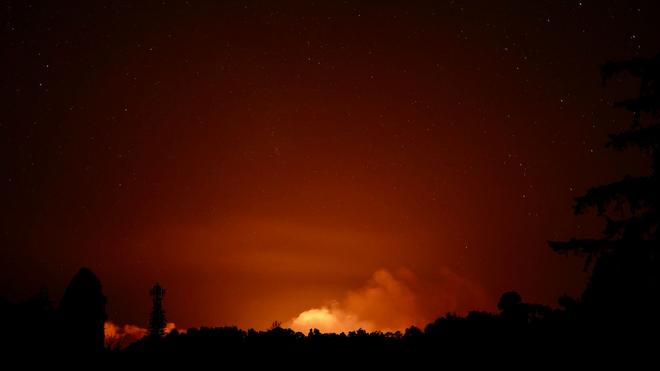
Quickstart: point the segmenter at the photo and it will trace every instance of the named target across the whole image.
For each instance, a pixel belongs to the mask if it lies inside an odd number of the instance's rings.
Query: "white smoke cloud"
[[[417,322],[417,305],[414,293],[401,278],[397,278],[386,270],[378,270],[371,277],[365,286],[357,290],[348,292],[342,303],[335,302],[319,308],[314,308],[304,311],[287,323],[292,329],[303,332],[315,327],[323,332],[345,332],[362,328],[368,331],[379,330],[394,330],[403,329]]]
[[[364,321],[360,321],[355,314],[346,312],[336,305],[325,306],[318,308],[313,308],[303,312],[293,319],[286,326],[298,331],[306,331],[313,328],[318,329],[322,332],[345,332],[361,328],[367,329],[374,327],[372,323]]]
[[[314,327],[322,332],[346,332],[358,329],[388,331],[402,330],[413,325],[421,327],[437,317],[448,312],[464,312],[469,309],[479,309],[489,304],[487,298],[480,287],[459,276],[446,267],[438,268],[438,276],[433,278],[433,282],[419,280],[412,272],[404,269],[398,270],[395,274],[383,269],[376,271],[362,288],[348,292],[342,302],[337,302],[304,311],[289,321],[285,325],[297,331],[305,332]]]

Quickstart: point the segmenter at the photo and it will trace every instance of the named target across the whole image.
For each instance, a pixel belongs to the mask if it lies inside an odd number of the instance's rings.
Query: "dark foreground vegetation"
[[[641,59],[605,64],[602,68],[604,80],[623,72],[641,80],[640,96],[616,104],[632,112],[634,121],[630,130],[612,135],[608,146],[618,150],[637,148],[652,159],[652,168],[648,176],[627,176],[620,181],[592,188],[576,200],[575,213],[581,213],[592,209],[607,222],[602,238],[550,242],[550,247],[559,253],[574,253],[585,257],[591,276],[581,296],[577,298],[561,297],[555,307],[527,303],[515,292],[504,293],[499,300],[497,313],[473,311],[464,317],[448,314],[429,324],[423,329],[412,327],[403,332],[389,333],[357,331],[339,334],[324,334],[312,329],[306,334],[275,326],[267,331],[243,330],[233,327],[188,329],[185,334],[174,330],[164,335],[165,321],[161,300],[164,292],[159,285],[152,290],[153,306],[149,335],[123,349],[104,347],[105,300],[99,279],[88,269],[83,269],[74,277],[56,308],[44,292],[22,303],[0,302],[3,360],[13,358],[26,362],[40,361],[96,359],[96,365],[131,365],[142,362],[156,364],[206,362],[206,367],[213,368],[239,364],[245,367],[260,365],[293,368],[317,368],[331,365],[342,366],[361,364],[376,366],[442,365],[451,360],[467,364],[496,362],[513,367],[540,366],[551,364],[572,367],[577,359],[592,365],[623,358],[630,367],[632,362],[647,362],[645,369],[658,363],[660,352],[660,266],[659,262],[660,128],[658,113],[660,106],[660,56],[650,59]],[[532,356],[535,363],[525,363]]]

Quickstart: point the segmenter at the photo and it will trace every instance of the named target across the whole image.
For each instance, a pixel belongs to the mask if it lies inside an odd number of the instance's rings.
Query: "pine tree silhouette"
[[[162,303],[165,291],[159,283],[156,283],[150,291],[150,295],[152,298],[152,310],[149,323],[149,335],[152,337],[163,337],[165,333],[166,321],[165,314]]]
[[[660,187],[660,121],[658,115],[660,104],[660,54],[654,58],[636,59],[620,62],[609,62],[600,67],[604,82],[619,74],[626,73],[640,80],[639,97],[615,103],[615,107],[621,107],[633,113],[631,129],[610,136],[607,146],[617,150],[636,148],[651,156],[652,166],[649,176],[625,176],[622,180],[589,189],[586,194],[576,199],[574,206],[574,214],[581,214],[595,208],[597,215],[605,219],[606,225],[601,238],[591,239],[573,239],[563,242],[549,241],[549,246],[558,253],[573,252],[587,256],[586,267],[595,261],[590,279],[581,299],[583,306],[589,317],[596,319],[626,321],[636,318],[643,321],[656,321],[660,296],[658,250],[660,246],[658,240],[660,213],[659,203]]]

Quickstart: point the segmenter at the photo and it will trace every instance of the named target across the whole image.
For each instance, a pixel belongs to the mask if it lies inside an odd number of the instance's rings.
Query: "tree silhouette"
[[[522,303],[522,299],[519,293],[513,291],[509,291],[502,294],[498,302],[497,307],[500,311],[506,312],[511,310],[517,306]]]
[[[105,310],[106,299],[102,292],[100,280],[92,271],[86,268],[81,268],[73,278],[66,289],[58,309],[61,320],[62,332],[68,351],[89,353],[101,351],[104,346],[104,324],[107,317]]]
[[[156,283],[150,291],[150,295],[152,298],[152,310],[149,323],[149,334],[151,337],[155,337],[159,338],[164,336],[166,324],[166,320],[162,302],[165,292],[165,291],[159,283]]]
[[[621,62],[608,62],[601,67],[601,74],[604,82],[619,74],[626,73],[640,80],[639,97],[615,103],[615,107],[621,107],[634,114],[630,129],[610,136],[607,146],[617,150],[637,148],[651,157],[652,163],[650,174],[645,176],[625,176],[622,180],[589,189],[586,194],[576,199],[573,210],[577,215],[595,209],[597,214],[605,219],[606,225],[601,238],[591,239],[573,239],[564,242],[550,241],[549,246],[558,253],[573,252],[587,256],[586,266],[595,261],[590,279],[581,299],[589,318],[611,320],[636,317],[648,321],[657,316],[658,310],[659,284],[658,241],[660,178],[660,121],[657,116],[660,105],[660,54],[654,58],[629,60]]]

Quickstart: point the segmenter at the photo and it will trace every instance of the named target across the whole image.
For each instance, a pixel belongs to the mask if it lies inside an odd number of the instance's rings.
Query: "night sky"
[[[598,67],[604,61],[653,56],[660,50],[659,1],[584,1],[273,2],[115,1],[3,1],[1,11],[0,218],[0,296],[22,300],[45,286],[56,301],[79,266],[88,266],[101,278],[112,322],[146,325],[150,306],[148,290],[157,280],[166,288],[165,307],[168,320],[180,326],[221,325],[266,328],[275,320],[303,328],[311,321],[324,321],[329,330],[361,326],[370,329],[396,329],[423,324],[449,311],[493,310],[501,292],[516,289],[526,301],[555,305],[558,295],[580,293],[587,277],[582,259],[553,254],[545,241],[598,235],[604,224],[592,215],[572,216],[572,200],[594,185],[645,172],[649,164],[635,152],[620,154],[604,148],[608,134],[628,128],[631,116],[610,106],[614,100],[636,94],[636,84],[624,76],[603,86]]]

